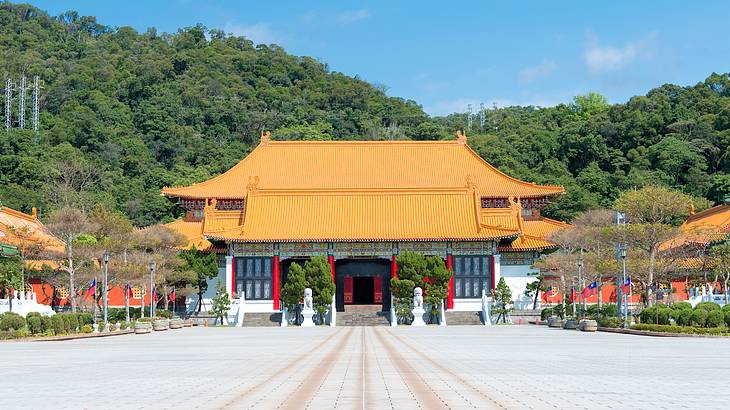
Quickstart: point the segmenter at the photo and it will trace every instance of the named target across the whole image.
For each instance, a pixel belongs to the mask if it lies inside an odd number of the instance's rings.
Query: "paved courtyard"
[[[726,408],[730,400],[730,340],[702,338],[657,338],[601,333],[591,334],[532,326],[501,326],[497,327],[363,328],[196,328],[140,335],[58,342],[0,342],[1,371],[0,396],[9,408],[140,408],[155,409],[220,408],[344,409],[527,408],[617,408]]]

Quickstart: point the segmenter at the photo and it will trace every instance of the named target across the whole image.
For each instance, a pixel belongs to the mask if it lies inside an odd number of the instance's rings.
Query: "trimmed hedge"
[[[689,334],[725,335],[729,335],[727,327],[720,327],[704,328],[688,326],[661,325],[649,324],[638,324],[631,327],[631,329],[638,330],[660,332],[670,333]]]
[[[669,325],[669,309],[662,305],[656,305],[646,308],[640,313],[639,317],[642,324],[657,324],[657,314],[658,316],[658,324],[663,325]]]
[[[30,316],[27,320],[28,327],[30,331],[33,335],[41,334],[43,331],[42,329],[41,318],[40,316]]]
[[[26,319],[18,314],[12,312],[8,312],[0,316],[0,331],[19,331],[25,329],[26,325]]]
[[[705,327],[707,320],[708,315],[708,311],[702,308],[698,308],[693,311],[691,317],[691,325],[699,327]]]
[[[706,319],[705,326],[709,328],[713,328],[723,326],[725,323],[724,319],[724,315],[722,311],[718,309],[719,310],[713,310],[709,312]]]
[[[717,304],[713,302],[700,302],[695,306],[695,310],[701,309],[706,311],[721,310],[721,307]]]

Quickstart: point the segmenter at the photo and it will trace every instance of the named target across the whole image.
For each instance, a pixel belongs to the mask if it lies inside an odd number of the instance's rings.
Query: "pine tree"
[[[212,311],[216,318],[216,323],[218,323],[218,319],[220,319],[220,323],[224,325],[224,318],[226,318],[231,305],[230,297],[226,289],[223,285],[219,279],[217,283],[216,290],[216,295],[213,300],[213,304]]]
[[[500,317],[505,324],[507,314],[512,310],[509,306],[513,303],[512,299],[512,293],[503,276],[501,277],[496,288],[492,292],[493,299],[496,307],[497,307],[494,311],[498,314],[497,323],[499,323]]]
[[[281,293],[284,304],[289,311],[294,311],[297,324],[299,319],[299,314],[300,302],[303,296],[304,289],[307,287],[307,283],[304,270],[298,263],[292,263],[287,274],[286,281],[283,286]]]

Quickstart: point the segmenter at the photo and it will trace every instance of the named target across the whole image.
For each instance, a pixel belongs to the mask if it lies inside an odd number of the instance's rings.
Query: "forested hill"
[[[273,130],[275,139],[404,139],[453,138],[454,130],[467,128],[464,114],[430,119],[415,102],[386,96],[383,90],[363,81],[330,71],[326,65],[308,57],[291,56],[278,46],[253,45],[249,40],[199,26],[182,29],[174,34],[158,34],[153,28],[141,34],[128,27],[108,27],[72,12],[54,18],[31,6],[0,3],[0,80],[38,76],[42,79],[40,132],[37,138],[29,130],[0,131],[0,202],[27,211],[35,205],[44,213],[64,203],[87,207],[100,203],[124,213],[138,226],[171,219],[178,212],[168,199],[159,196],[159,187],[202,181],[222,172],[244,157],[257,143],[261,129]],[[723,73],[691,87],[667,85],[622,104],[608,105],[598,94],[577,98],[573,103],[550,108],[518,107],[488,110],[484,127],[475,119],[468,142],[482,156],[513,176],[536,182],[564,185],[569,193],[547,210],[549,215],[567,220],[582,209],[610,205],[619,191],[650,183],[664,184],[715,201],[730,193],[730,79]]]
[[[5,205],[27,210],[34,205],[45,211],[63,201],[71,200],[87,204],[100,201],[127,214],[135,224],[147,224],[171,217],[174,207],[158,194],[162,185],[185,184],[221,173],[245,156],[258,142],[260,129],[278,130],[281,137],[305,132],[320,138],[339,138],[346,136],[407,138],[413,135],[417,125],[429,119],[416,103],[386,96],[383,91],[366,82],[334,72],[313,58],[292,56],[277,46],[255,46],[246,38],[227,36],[221,31],[195,27],[182,29],[174,34],[158,34],[153,28],[141,34],[128,27],[114,28],[97,23],[95,17],[81,17],[73,11],[55,18],[32,6],[0,3],[0,89],[8,77],[18,81],[23,74],[30,79],[37,74],[42,81],[40,142],[36,144],[30,132],[0,132],[0,199]]]

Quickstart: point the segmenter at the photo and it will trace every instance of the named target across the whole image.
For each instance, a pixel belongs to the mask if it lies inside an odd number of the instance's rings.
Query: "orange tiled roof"
[[[481,196],[506,197],[540,197],[563,193],[564,189],[559,186],[543,186],[515,179],[501,172],[477,155],[466,143],[465,139],[446,141],[272,141],[262,138],[262,142],[244,159],[228,171],[210,180],[185,187],[167,187],[162,190],[164,196],[188,198],[217,198],[221,199],[244,198],[250,181],[257,177],[259,185],[268,189],[331,189],[338,190],[425,189],[463,187],[467,179],[477,187],[477,193]]]
[[[569,224],[543,217],[536,220],[525,220],[523,223],[523,235],[516,239],[507,246],[500,246],[499,251],[527,251],[532,250],[537,251],[546,249],[557,248],[558,245],[545,239],[550,234],[558,230],[566,228],[570,226]]]
[[[327,190],[283,191],[260,190],[248,196],[245,217],[242,225],[217,232],[205,231],[208,237],[222,240],[255,242],[284,241],[377,241],[400,240],[465,240],[494,239],[516,236],[520,232],[512,229],[484,225],[477,218],[475,211],[475,197],[468,189],[419,191],[336,192]]]
[[[212,246],[210,242],[202,236],[202,222],[200,221],[193,222],[180,219],[166,224],[165,226],[181,234],[187,238],[188,242],[182,249],[190,249],[194,246],[199,250],[207,250]]]
[[[42,243],[45,249],[55,252],[61,253],[65,251],[65,247],[64,243],[54,236],[51,233],[41,222],[34,213],[30,215],[0,205],[0,242],[15,246],[19,245],[21,240],[17,235],[13,234],[13,229],[18,229],[27,230],[29,237],[29,241],[33,243]]]
[[[690,216],[682,225],[680,229],[682,233],[679,237],[664,243],[660,248],[663,250],[685,246],[696,245],[704,246],[711,242],[722,240],[730,235],[730,204],[726,203],[713,207]]]

